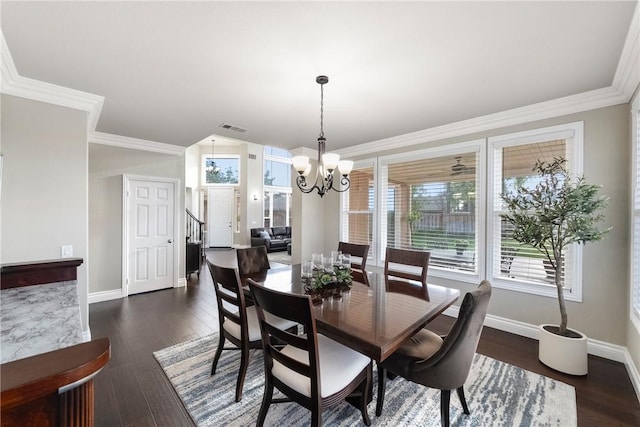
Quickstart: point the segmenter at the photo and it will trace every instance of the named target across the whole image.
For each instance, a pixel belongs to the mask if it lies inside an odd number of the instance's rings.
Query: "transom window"
[[[213,185],[217,184],[230,185],[237,185],[240,181],[240,158],[236,155],[229,155],[219,154],[221,155],[203,154],[202,173],[202,181],[203,185]]]

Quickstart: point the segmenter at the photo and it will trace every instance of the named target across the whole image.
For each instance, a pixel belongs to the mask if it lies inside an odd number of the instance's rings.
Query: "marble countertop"
[[[82,343],[82,330],[76,280],[0,290],[0,320],[1,330],[0,343],[1,363],[12,361],[77,344]]]

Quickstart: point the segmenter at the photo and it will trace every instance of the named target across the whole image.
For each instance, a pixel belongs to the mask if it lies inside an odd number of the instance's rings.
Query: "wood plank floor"
[[[158,291],[90,305],[90,325],[93,338],[110,337],[113,355],[106,368],[96,376],[95,409],[97,426],[191,426],[193,423],[152,354],[157,350],[211,333],[218,329],[216,304],[209,272],[203,267],[199,280],[193,274],[186,288]],[[589,356],[589,374],[583,378],[564,375],[547,368],[537,360],[537,341],[485,327],[479,345],[478,352],[573,385],[576,389],[579,426],[640,426],[640,405],[623,364],[596,357]],[[431,324],[436,332],[445,333],[454,319],[443,316]],[[370,407],[370,415],[374,416],[374,408]],[[452,405],[458,404],[452,398]]]

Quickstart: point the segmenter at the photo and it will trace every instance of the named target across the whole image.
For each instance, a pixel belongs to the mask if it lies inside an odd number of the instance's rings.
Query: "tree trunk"
[[[561,321],[559,327],[558,335],[565,335],[567,330],[567,315],[564,297],[563,292],[563,287],[561,275],[562,275],[562,259],[556,260],[555,279],[555,283],[557,290],[557,294],[559,305],[561,317]]]

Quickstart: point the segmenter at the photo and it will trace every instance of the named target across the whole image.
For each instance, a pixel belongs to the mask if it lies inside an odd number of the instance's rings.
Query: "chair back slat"
[[[352,268],[364,271],[366,267],[366,264],[370,245],[366,244],[357,244],[345,242],[340,241],[338,245],[338,250],[345,254],[351,255],[351,264]]]
[[[391,248],[387,248],[386,251],[384,273],[386,286],[388,291],[404,293],[429,300],[427,281],[427,273],[430,256],[430,252],[400,249]]]
[[[255,246],[257,247],[242,248],[236,249],[236,254],[238,266],[238,270],[241,282],[245,282],[247,278],[251,278],[260,282],[260,277],[265,277],[267,272],[270,268],[267,249],[265,246]]]

